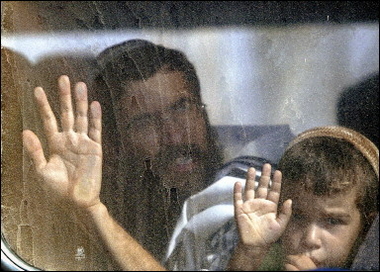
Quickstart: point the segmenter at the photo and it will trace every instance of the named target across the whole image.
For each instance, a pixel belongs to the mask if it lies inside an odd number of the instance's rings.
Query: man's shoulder
[[[229,226],[229,222],[233,222],[234,211],[233,200],[233,188],[235,183],[239,181],[245,184],[245,179],[248,168],[254,166],[257,170],[257,179],[260,177],[262,165],[266,163],[272,163],[264,159],[251,156],[241,156],[225,164],[218,172],[215,177],[215,181],[205,189],[187,199],[184,203],[180,219],[178,221],[170,242],[168,253],[168,258],[174,250],[182,255],[189,256],[195,252],[193,247],[197,247],[196,256],[191,257],[201,262],[207,253],[205,252],[210,245],[208,245],[213,239],[217,233],[226,232],[226,230],[230,230]],[[198,267],[198,265],[193,264],[194,260],[189,260],[191,266],[185,261],[186,265],[183,267]],[[186,255],[181,251],[187,251]]]
[[[191,218],[207,209],[220,205],[233,205],[233,190],[234,184],[238,181],[242,182],[244,186],[247,171],[249,167],[254,167],[256,170],[256,180],[258,180],[261,174],[261,168],[266,163],[270,163],[273,169],[277,168],[275,164],[263,158],[252,156],[240,156],[224,164],[217,172],[214,179],[214,182],[202,191],[188,198],[184,205],[185,216],[187,221],[191,220]]]

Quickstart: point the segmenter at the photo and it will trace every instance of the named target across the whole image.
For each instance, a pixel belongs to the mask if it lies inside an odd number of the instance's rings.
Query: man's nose
[[[180,144],[183,140],[184,135],[186,132],[182,125],[176,120],[169,115],[165,115],[163,116],[162,116],[160,121],[161,138],[163,143],[166,144]]]
[[[303,242],[305,247],[309,249],[316,249],[320,247],[321,245],[321,229],[319,225],[318,227],[318,224],[310,222],[305,228],[303,238]]]

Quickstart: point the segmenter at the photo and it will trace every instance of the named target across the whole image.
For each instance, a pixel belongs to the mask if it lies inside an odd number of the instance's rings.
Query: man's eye
[[[305,216],[303,214],[299,213],[293,213],[292,216],[293,219],[298,221],[306,219],[305,218]]]
[[[126,125],[126,129],[129,130],[135,130],[144,129],[142,128],[148,127],[153,125],[153,118],[148,116],[147,116],[145,117],[144,117],[133,120]]]
[[[173,110],[178,112],[182,111],[186,111],[190,108],[191,104],[189,100],[185,99],[184,99],[180,101],[173,106]]]

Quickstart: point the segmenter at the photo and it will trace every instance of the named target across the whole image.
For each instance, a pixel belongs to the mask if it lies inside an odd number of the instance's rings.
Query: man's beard
[[[149,160],[151,165],[151,169],[154,175],[160,180],[161,186],[167,189],[174,188],[194,191],[204,189],[212,181],[208,180],[215,172],[215,162],[212,161],[214,150],[204,150],[195,144],[186,145],[169,145],[163,146],[158,154],[153,157],[146,157],[142,156],[137,152],[133,154],[126,152],[121,156],[120,163],[120,171],[124,176],[123,180],[127,183],[135,183],[142,179],[146,170],[145,162]]]
[[[164,146],[158,154],[154,157],[133,156],[125,154],[120,158],[119,173],[121,174],[119,182],[123,182],[124,213],[125,217],[122,224],[130,231],[132,235],[153,252],[158,254],[163,250],[160,246],[157,250],[155,245],[164,245],[169,239],[173,223],[169,223],[167,220],[177,219],[179,214],[173,215],[173,218],[168,218],[167,214],[170,204],[170,192],[172,188],[176,188],[178,200],[178,209],[180,210],[185,199],[205,188],[209,182],[207,175],[209,157],[212,152],[205,152],[198,146],[194,144],[190,145]],[[189,168],[182,171],[180,167],[184,165]],[[179,168],[179,172],[174,170]],[[151,226],[147,225],[148,221]]]
[[[193,144],[191,145],[185,145],[167,146],[163,147],[156,157],[153,158],[152,163],[152,169],[155,174],[160,177],[161,183],[166,189],[176,188],[180,191],[191,191],[194,193],[202,189],[206,183],[206,175],[207,165],[210,165],[209,153],[201,149],[198,145]]]

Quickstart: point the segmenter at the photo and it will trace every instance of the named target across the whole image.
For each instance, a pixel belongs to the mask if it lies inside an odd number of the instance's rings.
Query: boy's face
[[[282,239],[284,250],[286,255],[304,255],[310,258],[314,262],[317,267],[342,267],[348,258],[358,236],[361,230],[361,215],[355,203],[356,195],[356,189],[349,192],[330,196],[316,196],[311,192],[291,186],[287,191],[286,198],[291,198],[293,202],[293,208],[292,217],[284,234]]]

